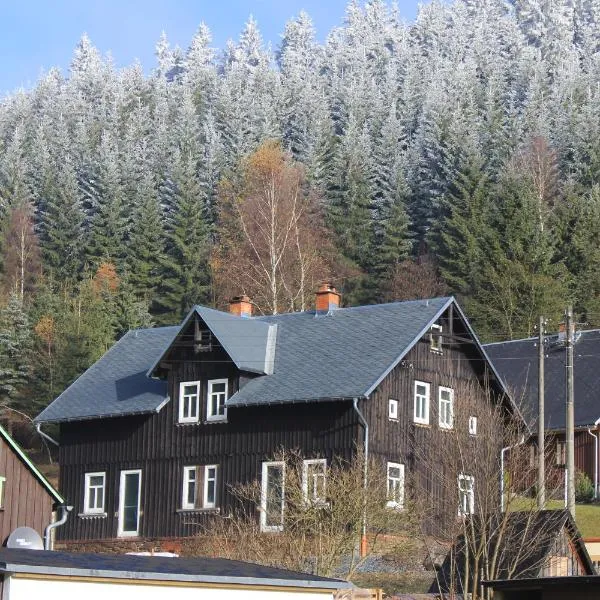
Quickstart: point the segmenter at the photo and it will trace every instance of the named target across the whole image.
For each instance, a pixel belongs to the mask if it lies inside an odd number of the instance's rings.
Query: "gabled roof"
[[[179,328],[178,336],[185,330],[193,317],[197,315],[202,319],[232,360],[240,370],[259,374],[269,374],[273,372],[273,359],[277,326],[251,318],[244,318],[228,313],[201,306],[194,306]],[[164,351],[157,359],[149,370],[148,375],[153,376],[157,366],[169,352],[178,335],[175,337]]]
[[[537,337],[519,340],[487,344],[485,348],[497,371],[517,403],[522,404],[522,412],[530,425],[535,425],[537,418],[538,396],[538,354]],[[600,330],[582,331],[574,347],[575,426],[580,427],[593,426],[600,418]],[[557,336],[547,338],[545,357],[545,425],[547,430],[561,430],[565,428],[566,373],[565,366],[566,351],[564,345],[559,344]]]
[[[483,359],[487,360],[486,355],[453,297],[439,298],[339,309],[326,314],[307,312],[245,318],[203,307],[194,307],[181,327],[131,331],[44,411],[37,417],[37,421],[60,421],[151,412],[159,410],[165,401],[166,383],[149,378],[181,334],[189,327],[191,318],[197,314],[206,324],[241,371],[256,374],[226,401],[229,407],[343,399],[368,396],[450,306],[454,305],[472,336]]]
[[[25,465],[29,469],[32,474],[45,489],[57,504],[64,504],[65,500],[53,486],[49,482],[46,478],[37,468],[17,443],[1,425],[0,428],[0,436],[9,446]]]
[[[53,422],[141,414],[158,411],[167,401],[167,382],[147,378],[146,373],[148,368],[167,344],[171,341],[180,328],[176,326],[151,329],[132,330],[126,334],[45,409],[36,417],[35,422]]]
[[[74,553],[38,550],[0,548],[0,572],[42,575],[58,578],[68,576],[136,580],[151,580],[183,582],[209,583],[232,586],[246,585],[261,586],[274,586],[292,588],[330,589],[332,590],[353,587],[350,583],[342,580],[322,577],[315,575],[227,559],[202,557],[192,558]]]
[[[473,548],[487,548],[487,556],[495,555],[496,565],[496,572],[494,576],[498,579],[524,579],[539,576],[543,568],[547,567],[560,535],[565,532],[568,538],[568,546],[586,575],[594,575],[595,569],[579,531],[569,511],[565,509],[560,510],[520,511],[509,513],[498,513],[482,521],[478,516],[473,516],[472,521],[474,534],[468,538],[469,552],[465,552],[467,544],[463,535],[458,537],[446,558],[439,573],[439,583],[442,592],[450,589],[452,576],[458,580],[465,571],[465,561],[474,554]],[[437,591],[435,583],[431,591]]]
[[[273,376],[252,379],[227,401],[227,406],[239,406],[325,400],[336,398],[367,397],[455,300],[446,297],[432,299],[363,306],[334,310],[325,316],[308,312],[259,317],[262,321],[279,324]]]

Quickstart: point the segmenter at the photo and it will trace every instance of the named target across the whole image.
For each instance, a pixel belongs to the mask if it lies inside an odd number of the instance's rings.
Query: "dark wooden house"
[[[577,470],[586,473],[593,483],[595,499],[599,495],[600,383],[600,330],[591,330],[578,333],[574,354],[575,465]],[[564,495],[564,483],[566,455],[565,436],[566,410],[566,351],[563,335],[551,335],[545,339],[545,397],[546,461],[548,487],[558,498]],[[532,338],[488,344],[484,347],[496,369],[517,402],[525,419],[529,422],[532,432],[537,429],[538,399],[538,338]],[[529,460],[532,467],[536,467],[536,438],[532,437],[530,444]]]
[[[0,543],[4,544],[9,535],[18,527],[29,527],[35,530],[43,537],[47,526],[52,522],[53,512],[56,506],[64,504],[63,498],[39,471],[19,446],[4,429],[0,426]]]
[[[262,483],[263,497],[258,513],[263,531],[280,530],[285,499],[276,493],[284,476],[282,464],[273,458],[280,448],[296,449],[303,455],[307,493],[316,497],[327,466],[336,456],[350,459],[367,438],[369,452],[387,471],[391,505],[403,505],[405,473],[419,471],[419,461],[413,452],[415,440],[429,441],[456,427],[477,436],[477,406],[491,401],[483,382],[492,382],[494,402],[506,397],[496,375],[462,311],[452,297],[339,309],[339,296],[333,287],[323,285],[317,294],[315,311],[252,317],[250,303],[245,296],[234,300],[228,313],[196,305],[180,326],[130,331],[36,418],[38,423],[60,423],[60,488],[75,508],[75,515],[60,531],[61,539],[75,541],[115,538],[169,538],[193,535],[205,515],[229,515],[233,505],[231,485],[257,480]],[[469,418],[458,417],[462,385],[474,385],[477,391]],[[468,513],[470,489],[453,491],[451,500],[454,519],[460,502]],[[424,483],[432,497],[443,493],[433,479]]]

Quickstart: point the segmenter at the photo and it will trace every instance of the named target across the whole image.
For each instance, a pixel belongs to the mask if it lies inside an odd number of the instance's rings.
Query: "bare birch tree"
[[[327,255],[331,246],[327,239],[316,199],[308,189],[303,169],[281,150],[279,143],[272,141],[263,144],[241,164],[241,175],[238,181],[226,180],[220,186],[218,226],[218,243],[212,257],[212,265],[217,296],[222,301],[242,293],[250,297],[260,312],[275,314],[282,311],[304,310],[309,308],[311,295],[319,281],[330,275]]]

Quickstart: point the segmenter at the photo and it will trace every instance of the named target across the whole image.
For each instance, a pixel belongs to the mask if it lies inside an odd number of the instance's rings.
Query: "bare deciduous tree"
[[[526,444],[527,430],[517,411],[511,409],[510,405],[494,403],[490,392],[488,403],[476,402],[478,384],[466,384],[458,381],[448,383],[454,389],[455,399],[452,411],[452,426],[430,437],[427,444],[416,448],[415,452],[426,466],[427,476],[415,479],[415,495],[423,500],[420,522],[435,519],[438,526],[434,536],[436,540],[457,541],[448,555],[440,576],[439,587],[451,597],[455,593],[470,594],[472,600],[491,597],[491,590],[482,589],[481,581],[502,578],[518,578],[544,567],[539,548],[555,524],[551,519],[541,519],[535,501],[536,461],[531,459],[531,447]],[[431,501],[427,506],[427,499],[435,497],[424,486],[436,481],[439,497],[444,498],[445,504],[440,510],[439,502]],[[423,535],[425,542],[433,538]]]
[[[233,494],[239,502],[239,509],[226,518],[216,518],[210,523],[209,534],[198,537],[197,549],[219,556],[315,573],[323,576],[342,575],[349,578],[368,557],[379,552],[383,545],[391,543],[385,534],[405,532],[413,526],[412,519],[413,511],[409,509],[389,508],[388,501],[387,474],[384,465],[375,461],[369,461],[367,489],[364,485],[364,461],[361,452],[350,461],[337,459],[323,471],[309,472],[299,452],[282,451],[274,459],[285,464],[284,473],[282,527],[280,532],[262,532],[257,515],[265,509],[261,501],[261,485],[259,481],[233,488]],[[368,544],[366,556],[360,556],[359,548],[363,521],[366,515],[368,526]],[[397,538],[394,543],[401,546],[404,538]]]
[[[271,141],[263,144],[242,163],[239,181],[225,181],[221,183],[218,223],[218,242],[211,261],[218,298],[224,300],[241,293],[249,295],[260,312],[275,314],[284,311],[304,310],[309,307],[311,295],[318,282],[330,274],[327,263],[328,243],[316,198],[308,189],[302,167],[285,154],[278,143]]]

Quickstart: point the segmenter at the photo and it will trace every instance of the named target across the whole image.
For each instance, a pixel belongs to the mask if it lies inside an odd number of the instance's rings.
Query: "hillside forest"
[[[455,294],[483,340],[492,341],[532,335],[540,312],[555,330],[566,303],[573,302],[580,320],[592,327],[600,324],[600,6],[599,0],[461,0],[424,4],[415,22],[406,23],[396,6],[377,0],[367,3],[349,2],[343,24],[318,42],[310,16],[302,13],[288,21],[277,48],[264,45],[257,23],[251,18],[224,50],[213,49],[209,28],[202,23],[187,48],[172,47],[163,33],[156,46],[156,64],[150,73],[137,64],[119,69],[84,36],[75,49],[69,71],[49,70],[32,89],[15,91],[0,102],[0,221],[1,225],[0,404],[32,417],[130,328],[177,323],[195,302],[224,308],[229,296],[247,293],[260,313],[310,309],[314,289],[324,277],[332,280],[348,305]]]

